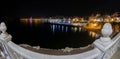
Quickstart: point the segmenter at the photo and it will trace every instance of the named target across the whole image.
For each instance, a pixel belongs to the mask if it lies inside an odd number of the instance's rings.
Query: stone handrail
[[[93,44],[94,44],[94,49],[78,54],[68,55],[51,55],[39,53],[31,51],[21,47],[18,45],[12,42],[11,39],[12,38],[11,35],[7,34],[6,29],[7,31],[7,26],[6,28],[5,23],[2,22],[0,25],[0,31],[2,31],[1,35],[0,33],[0,38],[3,38],[1,39],[0,40],[2,40],[5,42],[0,42],[1,43],[5,43],[1,45],[5,45],[5,47],[9,48],[7,49],[2,49],[9,52],[10,54],[8,55],[10,55],[9,59],[108,59],[117,51],[118,45],[119,43],[120,45],[120,33],[118,34],[111,40],[111,38],[109,37],[112,33],[112,31],[111,24],[107,23],[104,25],[102,31],[103,37],[100,37],[102,38],[96,40]],[[14,58],[11,58],[12,57]]]
[[[68,55],[52,55],[42,54],[34,52],[31,51],[23,48],[10,41],[8,44],[19,56],[21,56],[26,59],[80,59],[78,58],[85,59],[93,59],[97,57],[99,55],[100,51],[96,48],[94,48],[94,49],[87,52],[81,53],[82,54]],[[24,53],[23,54],[23,52],[24,52]]]
[[[10,49],[6,43],[2,40],[0,38],[0,41],[1,51],[0,51],[2,55],[2,58],[5,59],[17,59],[13,53],[11,49],[10,51]]]
[[[106,49],[100,52],[102,52],[102,53],[99,57],[98,59],[110,59],[115,52],[119,49],[120,39],[120,32],[119,34],[115,36],[112,40],[111,44],[110,44],[104,48]]]

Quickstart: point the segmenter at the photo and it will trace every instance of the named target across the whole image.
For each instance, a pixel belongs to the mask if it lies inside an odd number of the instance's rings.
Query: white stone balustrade
[[[15,56],[15,52],[8,46],[8,42],[11,41],[12,36],[10,35],[6,32],[7,28],[4,22],[3,21],[0,25],[0,30],[2,33],[0,35],[0,45],[1,49],[0,50],[2,51],[0,51],[3,58],[4,59],[18,59],[17,56],[16,54]]]
[[[112,27],[110,23],[106,23],[103,27],[102,31],[101,31],[103,35],[100,39],[98,39],[93,43],[94,45],[94,49],[87,51],[83,53],[71,55],[53,55],[43,54],[31,51],[21,47],[20,46],[16,44],[11,41],[12,37],[11,35],[6,32],[7,28],[4,22],[3,21],[0,25],[0,31],[2,31],[2,33],[0,35],[0,42],[1,46],[0,47],[4,48],[3,51],[1,51],[0,52],[3,52],[3,54],[4,56],[2,57],[7,57],[6,54],[10,55],[8,56],[9,57],[5,59],[108,59],[116,52],[118,47],[120,47],[120,33],[118,34],[112,39],[109,37],[112,33]],[[4,51],[8,51],[7,52],[5,55]]]
[[[112,33],[112,25],[110,23],[106,23],[106,25],[105,23],[101,31],[101,32],[103,36],[101,37],[99,38],[101,39],[98,39],[94,42],[95,46],[99,48],[100,50],[104,51],[108,48],[106,48],[110,43],[111,45],[112,41],[110,37],[109,37]]]
[[[1,39],[7,42],[11,41],[12,36],[10,35],[6,32],[7,28],[4,22],[1,22],[0,26],[0,30],[2,33],[0,35],[0,39]]]
[[[109,37],[112,33],[112,25],[110,23],[106,23],[103,27],[102,30],[102,35],[104,36],[99,38],[101,39],[97,39],[94,43],[95,47],[99,48],[101,50],[101,54],[99,55],[97,59],[110,59],[113,54],[117,51],[119,45],[118,45],[120,42],[119,43],[120,39],[120,33],[118,34],[112,39]]]

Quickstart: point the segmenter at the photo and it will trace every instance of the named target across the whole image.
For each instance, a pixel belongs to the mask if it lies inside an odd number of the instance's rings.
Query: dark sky
[[[52,1],[48,0],[48,1],[43,0],[45,1],[39,0],[16,0],[12,2],[11,0],[9,1],[5,1],[5,0],[2,2],[0,2],[1,3],[1,7],[0,9],[2,10],[1,12],[1,16],[17,17],[27,17],[31,16],[35,17],[48,16],[54,16],[58,15],[63,16],[82,16],[89,15],[93,13],[103,13],[103,14],[107,13],[111,13],[116,11],[120,11],[120,4],[119,0],[78,0],[80,1],[76,0],[78,1],[74,0],[73,1],[67,0],[53,0],[55,1],[51,0]]]

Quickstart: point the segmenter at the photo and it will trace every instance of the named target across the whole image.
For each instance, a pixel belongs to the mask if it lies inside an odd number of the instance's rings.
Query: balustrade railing
[[[0,35],[0,46],[1,50],[0,52],[3,58],[6,59],[109,59],[117,50],[119,46],[120,48],[120,33],[119,33],[114,37],[112,39],[109,37],[112,33],[112,28],[110,23],[107,23],[103,26],[102,31],[103,37],[102,37],[98,39],[93,43],[94,45],[94,49],[78,54],[70,55],[59,55],[61,56],[57,55],[51,55],[43,54],[31,51],[21,47],[20,46],[16,44],[11,41],[12,36],[6,32],[7,28],[5,24],[5,23],[2,22],[0,25],[0,31],[2,31],[2,33]]]
[[[110,59],[111,57],[118,49],[120,43],[120,33],[117,34],[116,36],[114,36],[112,39],[109,37],[111,33],[108,34],[106,34],[106,32],[105,31],[107,31],[110,32],[110,30],[112,30],[112,27],[109,27],[104,25],[102,30],[104,29],[105,30],[104,32],[101,33],[103,34],[103,37],[95,41],[94,44],[98,48],[101,50],[102,54],[97,59]],[[112,26],[109,23],[107,23],[109,26]],[[107,28],[107,29],[104,29],[104,28]],[[107,28],[108,27],[108,28]],[[111,29],[110,28],[111,28]],[[108,36],[107,36],[108,35]]]

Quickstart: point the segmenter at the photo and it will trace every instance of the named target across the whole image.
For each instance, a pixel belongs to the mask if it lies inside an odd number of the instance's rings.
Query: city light
[[[44,21],[43,20],[42,18],[35,18],[29,17],[31,18],[21,18],[20,21],[25,24],[29,24],[27,23],[32,24],[36,24],[36,25]]]

